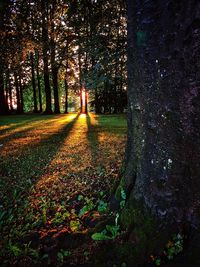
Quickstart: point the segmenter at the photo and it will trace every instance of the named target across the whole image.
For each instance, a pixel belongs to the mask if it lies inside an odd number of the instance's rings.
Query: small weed
[[[93,240],[98,241],[108,240],[112,240],[116,238],[120,233],[120,225],[118,223],[119,214],[117,212],[115,220],[115,225],[106,225],[106,230],[105,228],[102,232],[98,233],[95,233],[91,236]]]
[[[70,256],[71,254],[72,253],[68,250],[65,250],[61,249],[57,254],[57,258],[59,262],[63,263],[65,258]]]
[[[124,190],[122,188],[121,191],[121,195],[120,208],[123,209],[125,205],[126,201],[126,194]]]

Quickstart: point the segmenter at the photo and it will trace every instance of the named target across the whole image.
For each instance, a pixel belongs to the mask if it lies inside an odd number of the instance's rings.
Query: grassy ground
[[[103,116],[68,114],[70,115],[48,116],[32,115],[0,117],[0,242],[0,266],[38,266],[39,262],[44,266],[76,266],[90,262],[91,257],[95,250],[96,242],[91,239],[89,234],[90,230],[98,224],[102,217],[109,215],[107,203],[113,187],[117,181],[119,172],[123,158],[126,135],[126,120],[124,115],[112,116]]]

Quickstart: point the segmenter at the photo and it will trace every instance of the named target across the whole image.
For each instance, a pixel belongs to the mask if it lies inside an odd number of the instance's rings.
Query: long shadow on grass
[[[0,133],[3,134],[19,127],[22,127],[23,125],[27,125],[33,122],[35,122],[43,120],[47,118],[48,120],[50,116],[46,117],[39,115],[16,115],[14,116],[5,116],[0,118],[0,128],[6,126],[7,126],[6,128],[1,130]],[[51,118],[54,118],[56,115],[51,116]]]
[[[76,121],[78,120],[79,114],[78,115],[55,133],[49,135],[35,144],[33,143],[27,145],[21,149],[19,155],[15,155],[11,157],[1,159],[0,164],[0,175],[2,178],[0,182],[0,192],[4,185],[4,190],[8,192],[13,190],[13,188],[17,187],[20,189],[26,188],[27,181],[32,182],[36,182],[38,178],[42,175],[46,166],[51,162],[53,157],[71,131]],[[9,187],[5,185],[8,183]]]
[[[116,115],[103,115],[97,116],[97,120],[100,126],[99,125],[101,132],[107,132],[111,134],[120,135],[125,135],[127,130],[127,126],[125,114],[118,114]]]
[[[87,137],[91,150],[92,155],[92,159],[94,162],[95,164],[97,161],[97,152],[99,147],[98,134],[98,127],[96,125],[92,124],[91,117],[91,116],[92,115],[88,114],[87,113],[86,120],[88,127]]]
[[[21,122],[18,122],[18,121],[13,125],[10,123],[12,126],[10,126],[7,128],[0,130],[0,137],[0,142],[3,143],[7,142],[9,139],[20,137],[30,131],[37,127],[40,123],[47,125],[57,120],[58,119],[55,114],[52,118],[52,114],[51,116],[45,116],[37,115],[41,117],[30,117],[30,119],[29,120],[25,120]],[[1,137],[4,133],[6,135],[5,137]],[[25,125],[25,129],[23,128]],[[22,128],[21,130],[19,129]],[[3,126],[2,124],[1,126]]]
[[[6,248],[2,255],[0,252],[0,262],[4,262],[11,255],[11,249],[7,247],[8,239],[10,243],[17,242],[18,246],[21,246],[28,243],[24,239],[22,242],[20,236],[24,236],[32,226],[28,224],[33,222],[32,216],[29,218],[26,210],[29,204],[28,199],[29,194],[33,188],[32,187],[42,175],[46,167],[52,160],[52,159],[58,150],[62,145],[64,141],[73,130],[74,125],[78,119],[79,115],[78,113],[77,116],[61,128],[56,133],[50,134],[47,138],[43,139],[35,145],[29,146],[24,149],[22,154],[13,162],[13,159],[9,159],[9,161],[5,162],[4,174],[1,175],[2,166],[0,162],[0,201],[1,205],[0,210],[0,216],[3,211],[3,217],[1,215],[0,225],[0,238],[4,248]],[[20,229],[22,229],[19,235],[17,224],[21,225]],[[13,265],[7,264],[10,266],[22,266],[21,264]],[[31,238],[29,243],[35,240]]]

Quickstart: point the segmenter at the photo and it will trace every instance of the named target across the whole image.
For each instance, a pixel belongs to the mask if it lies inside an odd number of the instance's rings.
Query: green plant
[[[16,244],[12,244],[12,243],[10,240],[8,244],[8,249],[11,255],[14,255],[16,257],[21,256],[23,253],[21,248]]]
[[[100,213],[102,213],[106,212],[108,206],[107,202],[102,201],[104,200],[99,200],[99,203],[97,208]]]
[[[94,206],[93,199],[91,198],[86,197],[84,198],[85,202],[85,205],[83,207],[79,212],[78,216],[81,217],[86,213],[89,211],[92,211],[90,210],[94,209],[95,205]]]
[[[165,251],[168,259],[170,259],[170,260],[174,258],[174,256],[181,252],[183,249],[183,237],[180,233],[176,235],[175,235],[172,240],[173,241],[169,241],[166,247],[166,250]]]
[[[92,239],[96,241],[111,240],[115,239],[119,234],[120,230],[120,225],[118,223],[119,214],[117,212],[115,220],[115,225],[106,225],[106,230],[105,228],[102,232],[98,233],[94,233],[92,236]]]
[[[121,191],[121,196],[120,207],[121,209],[124,208],[126,201],[126,194],[124,190],[122,188]]]
[[[71,253],[69,250],[65,250],[61,249],[57,254],[57,258],[59,262],[63,263],[64,262],[64,258],[67,257],[68,257],[72,254]]]
[[[159,258],[155,259],[155,264],[156,266],[160,266],[161,264],[161,260],[162,259]]]

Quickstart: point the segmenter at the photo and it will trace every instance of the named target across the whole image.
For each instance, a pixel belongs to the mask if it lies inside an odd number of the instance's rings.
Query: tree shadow
[[[33,129],[42,122],[46,124],[52,123],[53,121],[57,120],[56,115],[51,116],[41,117],[41,115],[39,115],[36,117],[31,115],[22,115],[24,116],[17,117],[13,117],[13,123],[12,120],[10,121],[11,118],[9,116],[9,122],[6,122],[6,119],[2,125],[0,122],[0,127],[4,126],[6,127],[3,129],[1,129],[0,134],[0,138],[1,142],[4,141],[6,141],[16,135],[17,136],[23,133],[25,133],[32,130]],[[23,129],[16,131],[18,132],[11,132],[21,128]],[[25,118],[28,118],[26,117],[29,116],[29,119],[22,120]],[[1,137],[1,135],[5,135],[3,134],[7,135],[5,137]],[[23,127],[26,126],[26,127],[24,130]],[[6,126],[7,124],[8,126],[7,128]],[[51,120],[48,119],[51,118]]]
[[[120,114],[115,115],[111,114],[113,115],[105,115],[97,116],[96,119],[100,126],[101,133],[102,132],[106,132],[112,134],[119,135],[123,135],[127,133],[126,115],[124,114],[118,115]]]
[[[23,188],[26,184],[27,180],[34,182],[36,182],[43,173],[46,167],[52,160],[52,159],[58,150],[62,145],[64,141],[71,131],[79,116],[77,113],[77,116],[53,134],[45,134],[47,135],[36,143],[32,142],[32,143],[29,142],[25,145],[22,144],[22,147],[18,153],[12,153],[7,157],[1,155],[0,160],[0,174],[1,178],[0,185],[0,192],[2,186],[6,190],[9,195],[8,190],[11,191],[15,188]],[[7,178],[10,183],[10,188],[4,187],[7,182]]]
[[[28,125],[34,123],[36,124],[46,119],[49,119],[50,116],[46,117],[42,117],[41,115],[22,115],[18,116],[14,115],[16,116],[5,116],[1,117],[0,126],[0,128],[4,128],[0,130],[0,134],[3,135],[3,134],[11,132],[11,131],[23,126]],[[51,115],[51,119],[52,118],[56,117],[56,115]],[[9,121],[7,120],[9,117]]]
[[[95,165],[96,162],[97,164],[98,157],[97,159],[99,146],[98,133],[98,127],[92,123],[91,116],[89,113],[86,116],[86,120],[88,128],[87,137],[89,145],[91,149],[92,159]]]

